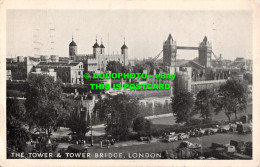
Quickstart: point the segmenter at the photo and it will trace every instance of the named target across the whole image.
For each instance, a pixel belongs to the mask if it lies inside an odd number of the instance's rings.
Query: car
[[[220,133],[227,132],[230,130],[230,126],[228,125],[221,125],[223,126],[219,126],[218,129],[218,130]]]
[[[199,132],[201,136],[204,135],[205,135],[206,129],[200,129]]]
[[[208,128],[206,130],[205,128],[205,133],[203,134],[207,135],[211,135],[215,134],[218,130],[219,129]]]
[[[243,134],[252,133],[252,125],[250,124],[238,124],[237,126],[237,130],[239,134]]]
[[[189,135],[188,135],[185,133],[179,133],[178,135],[178,139],[181,140],[185,139],[189,139]]]
[[[178,136],[174,135],[167,135],[164,139],[164,141],[169,142],[173,142],[178,140]]]
[[[85,159],[88,158],[87,155],[88,151],[87,148],[86,148],[81,145],[73,144],[75,145],[72,145],[68,146],[68,147],[66,151],[66,153],[75,153],[72,155],[78,155],[80,156],[76,157],[73,156],[68,158],[71,159],[76,158],[77,160],[77,158],[81,159]],[[64,157],[64,150],[62,150],[61,153],[62,157]]]
[[[245,154],[249,156],[252,156],[252,142],[247,142],[245,145]]]
[[[178,148],[186,147],[187,148],[194,149],[201,148],[201,144],[197,143],[192,143],[188,141],[182,141],[179,146]]]
[[[170,135],[173,136],[175,135],[175,132],[170,132]]]
[[[150,142],[152,138],[151,136],[141,136],[139,139],[139,141],[145,141]]]

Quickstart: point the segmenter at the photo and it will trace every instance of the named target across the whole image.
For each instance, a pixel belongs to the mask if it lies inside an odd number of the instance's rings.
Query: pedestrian
[[[100,144],[100,148],[102,148],[102,139],[99,140]]]
[[[110,142],[109,140],[106,140],[107,146],[107,148],[109,148]]]
[[[114,145],[115,141],[114,137],[113,139],[112,137],[111,144],[112,145]]]

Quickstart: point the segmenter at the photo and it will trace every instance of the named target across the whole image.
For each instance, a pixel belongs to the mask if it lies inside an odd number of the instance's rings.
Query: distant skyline
[[[97,36],[98,43],[101,44],[101,37],[106,48],[105,52],[108,53],[108,33],[109,35],[109,54],[120,53],[120,49],[124,41],[124,37],[129,50],[129,59],[141,59],[150,57],[154,57],[163,49],[163,43],[171,33],[178,46],[197,46],[203,39],[205,35],[211,43],[213,52],[218,56],[222,54],[223,58],[233,60],[237,57],[244,57],[247,59],[252,59],[252,14],[248,11],[187,11],[165,10],[8,10],[7,15],[7,57],[14,56],[33,56],[35,52],[33,48],[37,45],[41,48],[40,53],[41,55],[55,54],[64,57],[69,57],[69,44],[72,38],[72,33],[77,44],[79,54],[92,54],[92,47],[95,42]],[[198,51],[188,51],[178,50],[177,55],[177,59],[193,59],[198,56]],[[53,40],[55,43],[51,45],[51,40],[50,36],[54,31],[48,29],[55,29]],[[41,42],[41,44],[34,44],[35,41]],[[39,36],[38,40],[35,40],[35,35]],[[54,51],[49,50],[53,45]]]

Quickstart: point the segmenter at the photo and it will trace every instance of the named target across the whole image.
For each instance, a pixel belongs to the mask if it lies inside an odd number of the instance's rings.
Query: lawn
[[[150,119],[151,120],[153,124],[158,125],[174,125],[176,123],[175,118],[174,116],[170,116],[166,117],[162,117]],[[224,113],[225,112],[222,112],[216,115],[215,116],[214,112],[212,116],[213,120],[221,121],[219,120],[228,120],[228,119]],[[238,118],[239,118],[244,115],[251,114],[252,114],[252,104],[249,104],[247,108],[246,112],[245,112],[238,114]],[[195,117],[199,118],[199,114],[198,116]],[[232,118],[234,118],[233,116]]]

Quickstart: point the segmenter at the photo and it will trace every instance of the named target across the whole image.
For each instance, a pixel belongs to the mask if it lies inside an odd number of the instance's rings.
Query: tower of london
[[[84,67],[87,68],[87,71],[92,72],[102,72],[106,71],[106,69],[108,62],[112,61],[116,61],[121,63],[123,66],[127,66],[128,64],[128,48],[124,41],[124,43],[121,48],[121,53],[119,54],[106,54],[105,49],[105,47],[102,41],[100,45],[98,44],[97,39],[92,48],[93,48],[93,53],[91,54],[78,54],[77,51],[77,45],[74,40],[72,37],[72,40],[70,44],[69,45],[69,59],[75,62],[82,62],[84,63]]]

